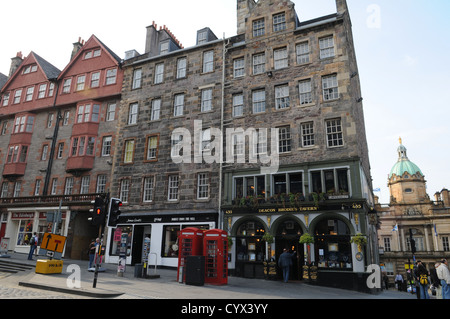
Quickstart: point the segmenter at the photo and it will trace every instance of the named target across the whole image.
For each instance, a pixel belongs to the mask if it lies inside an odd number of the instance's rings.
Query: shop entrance
[[[151,237],[151,227],[149,226],[135,226],[134,229],[133,235],[132,250],[132,254],[131,265],[134,265],[138,263],[142,263],[143,258],[143,254],[144,252],[148,253],[149,249],[149,247],[145,247],[144,244],[144,240],[146,237],[149,238]]]
[[[303,245],[298,243],[301,235],[302,235],[302,231],[300,225],[296,221],[292,220],[287,220],[280,224],[277,230],[275,238],[275,253],[277,264],[279,257],[285,248],[290,252],[296,251],[296,255],[292,259],[293,263],[290,272],[289,280],[302,280],[302,273],[301,269],[303,265],[303,260],[304,250]],[[277,265],[277,276],[281,281],[282,277],[282,271]]]

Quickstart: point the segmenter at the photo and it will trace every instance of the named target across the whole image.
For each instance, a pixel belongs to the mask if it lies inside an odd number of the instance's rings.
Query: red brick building
[[[9,78],[0,91],[0,163],[1,177],[0,208],[1,220],[6,221],[5,237],[10,238],[10,249],[19,252],[28,252],[28,240],[32,232],[37,232],[41,239],[44,232],[52,230],[67,237],[65,256],[72,258],[85,258],[90,240],[98,235],[98,229],[90,225],[88,219],[91,202],[97,194],[107,192],[110,181],[111,161],[116,133],[116,118],[121,94],[122,82],[121,59],[93,35],[86,41],[75,43],[69,64],[61,71],[32,51],[25,59],[20,53],[13,59]],[[62,211],[62,222],[55,225],[47,220],[48,212]]]

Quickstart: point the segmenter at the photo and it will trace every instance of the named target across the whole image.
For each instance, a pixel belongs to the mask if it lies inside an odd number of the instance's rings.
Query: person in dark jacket
[[[278,262],[279,267],[282,269],[283,273],[283,278],[284,282],[288,282],[290,269],[293,263],[292,260],[296,253],[295,250],[293,253],[289,253],[287,249],[284,249],[282,254],[280,256]]]
[[[425,266],[424,266],[420,260],[418,260],[417,263],[416,277],[416,281],[418,284],[420,291],[420,299],[430,299],[428,292],[429,281],[428,277],[429,273]],[[423,282],[422,278],[424,278],[427,282]]]

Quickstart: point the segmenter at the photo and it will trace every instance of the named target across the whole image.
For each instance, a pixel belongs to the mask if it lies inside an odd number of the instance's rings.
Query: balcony
[[[94,156],[89,156],[85,155],[87,156],[82,156],[70,157],[67,159],[66,166],[66,172],[83,171],[88,171],[93,169],[94,162],[95,158]]]
[[[27,164],[28,163],[8,163],[4,165],[3,176],[5,177],[24,176]]]
[[[5,207],[12,206],[16,207],[39,206],[50,206],[59,205],[60,203],[64,206],[81,206],[92,205],[91,201],[92,202],[97,196],[105,194],[89,193],[91,194],[83,194],[61,195],[42,196],[22,197],[14,197],[0,198],[0,207]]]

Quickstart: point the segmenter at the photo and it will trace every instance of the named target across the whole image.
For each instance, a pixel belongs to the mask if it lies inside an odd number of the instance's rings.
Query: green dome
[[[417,173],[419,173],[423,176],[424,176],[419,167],[415,164],[410,161],[406,155],[406,147],[405,147],[401,144],[397,150],[399,155],[399,157],[398,161],[393,167],[390,172],[389,177],[390,179],[394,174],[397,176],[402,176],[406,172],[411,175],[413,175]]]

